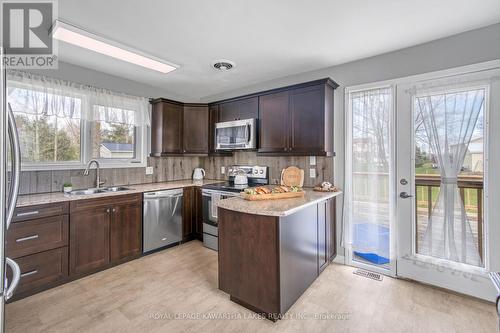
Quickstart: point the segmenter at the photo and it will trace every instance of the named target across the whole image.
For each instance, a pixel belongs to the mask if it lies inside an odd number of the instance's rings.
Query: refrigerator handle
[[[8,210],[7,209],[6,227],[6,231],[10,226],[16,205],[19,189],[21,162],[19,139],[14,116],[10,103],[8,105],[8,119],[9,139],[11,147],[12,160],[11,162],[12,166],[11,181]]]
[[[13,271],[13,275],[11,283],[7,290],[4,292],[4,296],[5,300],[8,300],[13,296],[14,292],[18,285],[20,280],[21,275],[21,271],[17,263],[13,260],[7,257],[5,259],[6,264],[11,267],[12,271]],[[6,281],[5,285],[8,285],[8,282]]]

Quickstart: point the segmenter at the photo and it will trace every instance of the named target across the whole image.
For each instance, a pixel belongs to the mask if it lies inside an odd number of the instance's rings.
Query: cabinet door
[[[209,108],[209,134],[208,138],[209,146],[209,151],[211,152],[215,152],[215,125],[219,120],[219,105],[211,105]]]
[[[219,105],[219,122],[233,121],[238,119],[239,117],[238,103],[237,101],[233,101],[231,102],[223,103]]]
[[[259,98],[259,139],[260,145],[259,152],[285,152],[288,150],[289,132],[289,91],[284,91],[278,93],[261,96]]]
[[[184,106],[183,133],[184,133],[183,144],[183,153],[202,154],[208,154],[209,145],[208,142],[209,120],[208,106]]]
[[[333,260],[337,253],[336,248],[336,198],[328,200],[327,204],[326,217],[327,224],[328,242],[328,258],[330,261]]]
[[[193,236],[193,211],[194,195],[193,193],[195,188],[191,187],[186,187],[183,191],[183,217],[182,215],[183,225],[182,227],[183,231],[183,241],[191,240]]]
[[[259,104],[258,97],[252,97],[250,98],[242,99],[237,102],[238,106],[238,119],[253,119],[251,118],[257,119],[258,117]]]
[[[317,204],[318,212],[318,273],[322,272],[326,267],[328,263],[328,255],[329,233],[329,228],[327,220],[327,210],[329,205],[327,201],[323,201]]]
[[[140,255],[142,251],[142,207],[140,203],[133,205],[128,205],[116,206],[112,208],[110,235],[110,259],[112,263],[128,257],[131,257]]]
[[[111,209],[106,207],[93,208],[95,209],[82,210],[71,214],[70,225],[70,275],[90,272],[107,265],[110,261],[109,254],[109,234]]]
[[[194,215],[193,220],[194,218],[195,233],[196,237],[200,240],[202,240],[203,236],[203,225],[202,198],[202,191],[200,187],[195,187],[194,190],[194,203],[193,208],[195,217]]]
[[[161,156],[163,151],[163,115],[164,115],[163,111],[165,103],[159,102],[152,105],[151,128],[151,156]]]
[[[316,86],[294,89],[290,92],[291,96],[290,103],[291,131],[291,139],[290,146],[291,152],[308,153],[312,155],[324,153],[325,149],[325,88],[323,84]]]
[[[181,154],[183,150],[183,141],[182,143],[183,135],[183,108],[181,105],[173,104],[165,102],[160,102],[163,103],[162,130],[162,154]]]

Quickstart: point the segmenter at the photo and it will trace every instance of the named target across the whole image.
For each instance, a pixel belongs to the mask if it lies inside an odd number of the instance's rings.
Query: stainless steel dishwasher
[[[183,193],[183,189],[176,189],[161,191],[144,193],[143,226],[143,253],[149,252],[178,243],[182,240],[182,219]]]

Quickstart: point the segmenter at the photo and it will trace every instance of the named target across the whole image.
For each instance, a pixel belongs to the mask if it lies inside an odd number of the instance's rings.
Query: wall
[[[269,166],[269,176],[271,184],[279,183],[282,169],[292,165],[299,167],[305,171],[304,186],[308,187],[312,187],[324,181],[333,181],[333,157],[316,157],[316,166],[309,166],[309,157],[305,156],[295,157],[267,157],[259,156],[254,152],[237,152],[231,157],[208,157],[203,159],[202,164],[206,172],[207,178],[220,179],[224,179],[226,176],[221,174],[221,166],[240,165],[258,165]],[[309,168],[315,168],[317,177],[315,178],[309,178]]]
[[[306,170],[304,185],[309,187],[325,181],[333,181],[333,157],[317,157],[316,166],[309,166],[309,157],[265,157],[257,156],[256,152],[237,152],[231,157],[182,157],[148,158],[148,165],[154,168],[154,175],[145,175],[145,168],[130,168],[102,169],[100,174],[101,180],[106,181],[106,185],[129,185],[187,179],[191,179],[193,168],[202,167],[206,170],[206,179],[226,179],[226,175],[220,174],[221,166],[242,165],[260,165],[269,166],[271,184],[279,181],[282,169],[292,164]],[[83,175],[83,170],[67,170],[65,171],[40,171],[22,172],[20,188],[20,194],[55,192],[61,191],[64,182],[71,182],[74,188],[86,188],[95,186],[95,170],[91,170],[88,177]],[[315,168],[317,177],[312,179],[308,177],[308,168]]]
[[[145,183],[169,181],[174,180],[190,179],[194,168],[203,165],[199,157],[169,157],[167,158],[148,158],[148,166],[154,167],[154,175],[145,175],[145,168],[128,168],[102,169],[100,175],[102,181],[106,180],[106,185],[129,185]],[[22,172],[20,187],[20,194],[55,192],[62,191],[62,187],[65,182],[71,182],[75,189],[93,187],[95,186],[95,170],[91,170],[88,176],[83,175],[83,170],[67,170],[63,171],[32,171]]]

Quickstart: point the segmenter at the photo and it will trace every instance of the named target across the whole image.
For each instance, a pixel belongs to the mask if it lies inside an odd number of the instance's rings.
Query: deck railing
[[[466,175],[468,176],[460,176],[458,180],[458,185],[463,203],[474,235],[481,259],[483,258],[483,178],[480,176]],[[416,214],[417,232],[423,229],[419,224],[419,216],[431,217],[433,207],[437,199],[438,188],[440,187],[440,176],[427,174],[425,175],[419,174],[415,176],[416,194],[415,198],[416,202]],[[418,244],[419,232],[416,233],[417,240],[416,244]]]

